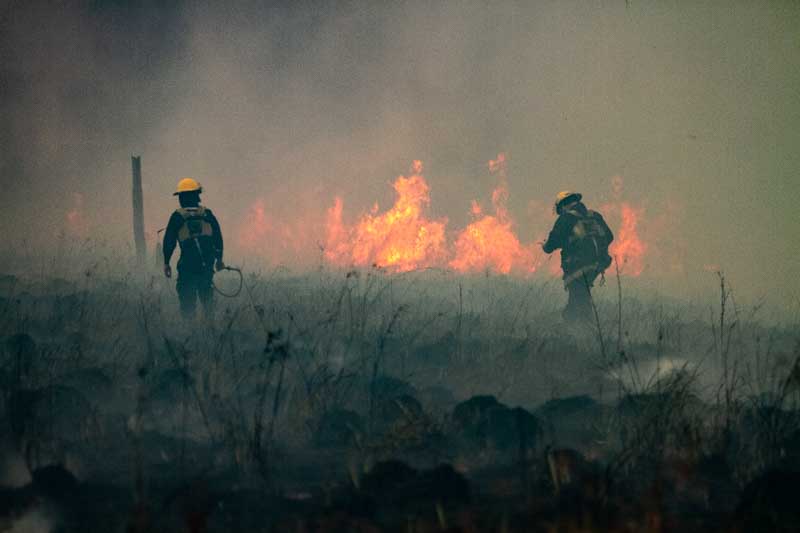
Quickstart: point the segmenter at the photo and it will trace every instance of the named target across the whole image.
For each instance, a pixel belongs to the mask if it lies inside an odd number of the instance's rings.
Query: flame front
[[[637,226],[644,209],[637,209],[623,202],[620,206],[621,224],[614,241],[609,248],[609,254],[617,260],[621,272],[635,277],[641,275],[644,268],[644,257],[646,246],[639,237]]]
[[[507,210],[508,190],[506,174],[506,154],[500,153],[497,158],[488,163],[490,173],[498,175],[498,184],[492,195],[492,199],[495,215],[482,215],[483,211],[479,203],[473,200],[472,205],[472,213],[477,219],[466,227],[458,236],[455,242],[455,256],[449,263],[450,267],[460,272],[470,272],[490,270],[506,274],[513,270],[530,273],[535,271],[532,248],[524,247],[512,229],[513,225]]]
[[[358,266],[375,266],[397,272],[404,272],[434,266],[441,263],[446,254],[445,239],[446,219],[428,220],[422,211],[430,204],[429,187],[422,174],[422,163],[414,160],[409,177],[399,176],[393,185],[397,196],[393,207],[380,215],[376,209],[364,215],[351,229],[342,222],[342,200],[336,197],[334,205],[328,210],[325,257],[336,264]]]
[[[73,193],[72,198],[73,200],[71,209],[66,212],[65,216],[68,233],[71,237],[80,238],[87,238],[90,231],[90,225],[84,213],[84,198],[82,194],[78,193]]]
[[[536,272],[539,267],[553,275],[562,275],[558,252],[548,256],[539,250],[537,243],[523,244],[515,232],[515,225],[508,209],[509,187],[506,173],[507,157],[501,153],[488,163],[489,172],[497,181],[491,196],[491,208],[487,210],[476,199],[471,202],[472,223],[455,233],[454,240],[448,243],[446,237],[447,218],[429,219],[425,213],[430,203],[430,189],[423,175],[421,161],[414,161],[408,177],[400,176],[393,182],[396,198],[392,207],[383,213],[376,204],[352,225],[345,222],[343,199],[337,196],[328,210],[325,223],[324,256],[328,262],[345,267],[380,267],[392,272],[404,272],[432,267],[448,267],[460,273],[470,273],[492,271],[504,274],[514,273],[526,275]],[[623,178],[616,176],[612,180],[613,201],[599,207],[615,229],[615,239],[608,252],[617,259],[622,275],[640,276],[644,269],[644,256],[648,249],[639,233],[644,210],[619,199],[623,186]],[[529,206],[535,226],[542,232],[551,221],[544,221],[547,203],[532,200]]]
[[[247,211],[239,224],[236,241],[240,249],[260,257],[268,258],[273,262],[288,265],[299,265],[306,264],[313,258],[314,245],[319,228],[313,217],[308,215],[300,218],[289,218],[276,215],[269,207],[268,203],[262,198],[257,198]]]

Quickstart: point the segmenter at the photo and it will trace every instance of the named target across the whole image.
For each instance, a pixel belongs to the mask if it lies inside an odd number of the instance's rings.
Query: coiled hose
[[[216,284],[212,280],[212,285],[215,291],[224,297],[229,298],[234,298],[238,296],[241,292],[243,287],[243,274],[240,268],[228,266],[224,266],[221,270],[232,271],[237,273],[239,278],[238,284],[238,288],[233,292],[227,293],[219,289]]]

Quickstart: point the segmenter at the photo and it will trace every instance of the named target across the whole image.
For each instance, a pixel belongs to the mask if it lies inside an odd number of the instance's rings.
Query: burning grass
[[[435,215],[440,207],[431,198],[431,191],[436,189],[436,176],[426,177],[421,160],[413,161],[407,173],[396,178],[392,185],[395,196],[391,206],[384,208],[375,203],[365,212],[354,212],[343,197],[337,196],[326,206],[300,206],[287,213],[261,198],[255,200],[235,231],[234,247],[245,256],[304,268],[317,263],[316,251],[326,267],[368,269],[376,267],[395,274],[435,268],[471,275],[487,272],[530,277],[549,261],[540,244],[553,222],[551,200],[531,199],[529,217],[539,229],[535,239],[520,236],[517,221],[508,206],[511,190],[508,178],[509,161],[506,154],[500,153],[486,164],[492,188],[489,202],[476,198],[463,208],[470,210],[472,220],[464,227],[452,227],[446,217]],[[649,248],[645,234],[653,228],[647,224],[644,208],[622,198],[622,177],[614,180],[614,201],[599,206],[614,228],[619,227],[619,233],[611,251],[620,261],[622,276],[633,277],[659,270],[661,260],[648,257]],[[561,276],[557,257],[549,262],[545,275]],[[658,229],[659,233],[672,232],[674,227]],[[677,255],[672,262],[681,263]]]

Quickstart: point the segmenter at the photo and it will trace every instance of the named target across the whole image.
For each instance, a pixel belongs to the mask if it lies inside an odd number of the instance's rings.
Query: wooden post
[[[136,254],[137,260],[140,266],[144,266],[146,259],[146,246],[144,234],[143,197],[141,175],[141,157],[136,156],[132,156],[132,193],[133,215],[133,228]]]

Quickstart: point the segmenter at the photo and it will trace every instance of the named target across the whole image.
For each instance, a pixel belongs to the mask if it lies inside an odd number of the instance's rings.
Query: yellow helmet
[[[199,193],[202,193],[202,188],[199,182],[192,178],[184,178],[179,181],[176,190],[173,195],[177,195],[181,193],[187,192],[191,192],[195,191]]]
[[[555,206],[557,207],[566,201],[570,199],[576,201],[580,201],[582,198],[582,194],[578,193],[567,190],[568,191],[562,191],[557,194]]]

